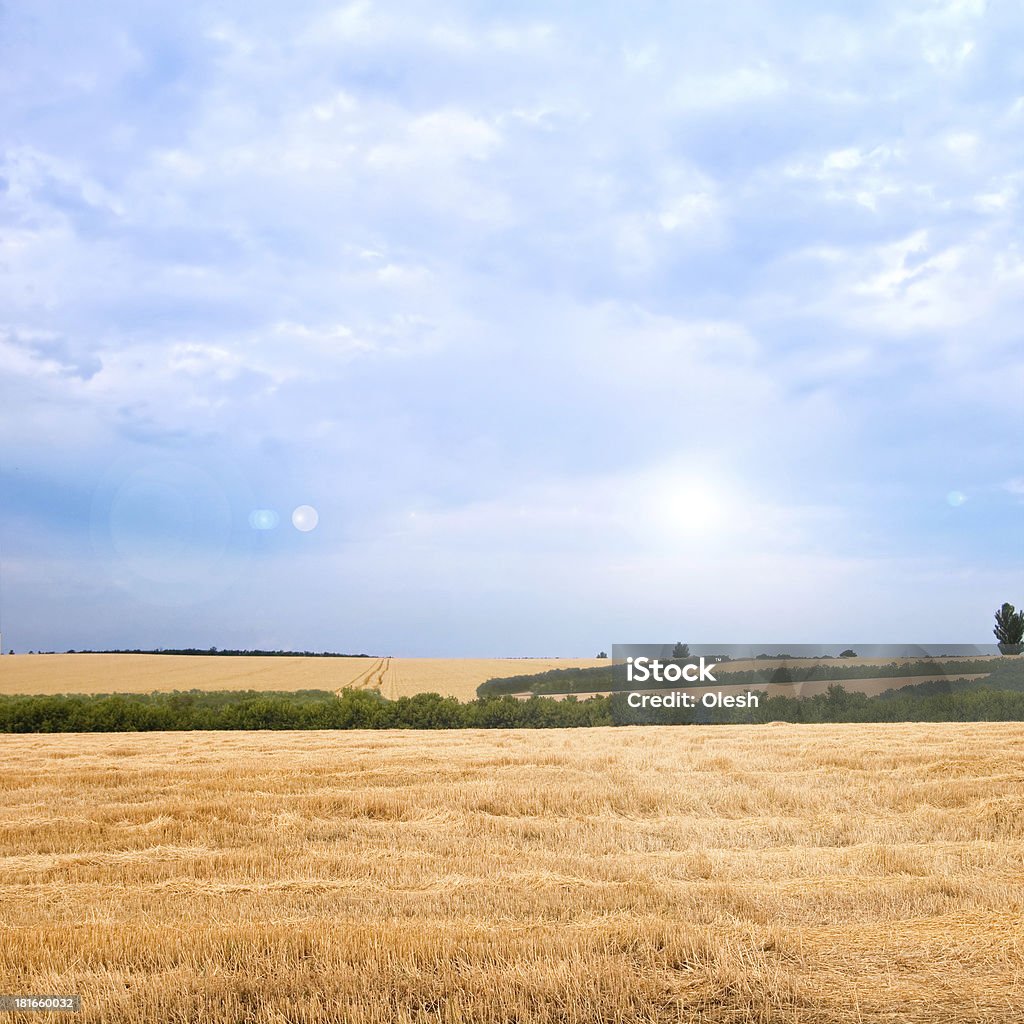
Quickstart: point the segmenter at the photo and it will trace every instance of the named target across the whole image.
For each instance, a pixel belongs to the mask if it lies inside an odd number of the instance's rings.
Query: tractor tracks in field
[[[390,658],[385,658],[380,661],[381,662],[369,686],[383,695],[383,691],[384,679],[390,668]]]
[[[385,677],[390,667],[390,658],[376,658],[367,670],[361,673],[341,689],[356,689],[373,690],[381,694]],[[337,695],[341,695],[342,690],[337,690]]]

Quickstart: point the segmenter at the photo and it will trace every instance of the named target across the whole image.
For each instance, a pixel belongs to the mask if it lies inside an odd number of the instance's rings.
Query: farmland
[[[949,679],[948,675],[929,676],[865,678],[845,680],[842,685],[846,691],[875,695],[903,686]],[[760,688],[774,696],[786,696],[795,697],[826,693],[831,683],[825,680],[796,683],[764,683]],[[730,685],[724,682],[713,687],[686,686],[672,688],[687,693],[700,694],[714,690],[726,694],[742,694],[751,689],[750,685]],[[583,699],[594,696],[607,696],[612,690],[549,694],[553,699],[562,700],[570,696]],[[662,688],[654,689],[644,686],[644,692],[668,694],[674,690]],[[984,678],[984,674],[963,674],[956,678],[972,680]],[[728,672],[722,672],[719,677],[724,681],[728,681]],[[524,699],[528,694],[519,694]]]
[[[424,692],[435,692],[465,700],[474,699],[477,686],[489,678],[558,668],[589,667],[603,662],[593,659],[551,658],[492,659],[240,657],[150,655],[145,654],[51,654],[0,656],[0,694],[113,693],[144,693],[159,690],[336,690],[347,687],[376,689],[389,699]]]
[[[767,1022],[1018,1022],[1024,1015],[1024,953],[1018,927],[1024,908],[1024,725],[806,726],[505,731],[6,736],[0,796],[0,970],[8,991],[81,992],[84,1024],[102,1021],[374,1022],[642,1021]]]

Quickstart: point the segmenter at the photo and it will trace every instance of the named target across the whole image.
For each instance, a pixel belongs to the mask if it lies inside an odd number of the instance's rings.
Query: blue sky
[[[1022,201],[1024,157],[1024,13],[1017,4],[980,2],[591,4],[357,3],[341,4],[7,3],[0,14],[0,288],[2,621],[5,647],[268,646],[418,655],[588,655],[617,642],[988,642],[992,611],[1005,599],[1024,605],[1024,393]],[[317,508],[316,529],[293,529],[293,508]],[[252,529],[252,512],[276,511],[276,529]]]

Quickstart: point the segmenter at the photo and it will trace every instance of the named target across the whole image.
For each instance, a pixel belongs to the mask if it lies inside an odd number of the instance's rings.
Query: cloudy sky
[[[996,605],[1024,601],[1024,248],[1024,12],[1017,3],[976,0],[806,0],[616,4],[348,3],[11,2],[0,10],[0,548],[4,648],[262,646],[426,655],[589,655],[616,642],[987,642]],[[298,506],[317,509],[315,530],[291,525]]]

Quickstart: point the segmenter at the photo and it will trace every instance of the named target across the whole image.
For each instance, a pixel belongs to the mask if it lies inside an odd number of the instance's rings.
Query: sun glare
[[[696,479],[673,483],[657,499],[658,508],[656,517],[670,535],[684,537],[708,537],[719,534],[727,524],[728,505],[721,488],[705,480]]]

